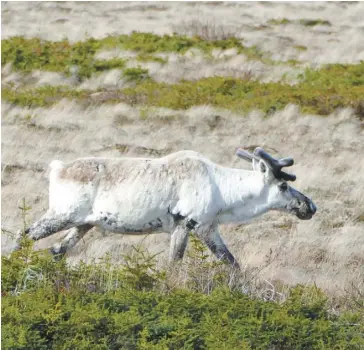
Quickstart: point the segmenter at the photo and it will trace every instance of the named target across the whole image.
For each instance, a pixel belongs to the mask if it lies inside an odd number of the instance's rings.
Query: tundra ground
[[[142,99],[122,100],[115,91],[122,88],[140,88],[147,80],[175,84],[183,79],[196,80],[217,75],[258,82],[280,82],[291,86],[298,84],[307,67],[319,69],[325,63],[357,65],[364,59],[362,18],[364,11],[362,3],[163,3],[44,3],[31,4],[19,2],[2,4],[2,39],[18,36],[56,41],[68,38],[71,44],[92,37],[100,40],[109,35],[130,35],[134,30],[158,34],[199,35],[204,41],[219,40],[234,37],[242,41],[245,50],[234,47],[224,50],[217,47],[207,53],[192,47],[186,52],[155,50],[138,62],[138,49],[100,49],[96,54],[98,60],[127,59],[126,65],[111,66],[101,72],[92,72],[90,77],[39,68],[26,71],[10,63],[2,64],[2,142],[2,228],[13,233],[22,225],[20,206],[24,197],[32,208],[27,219],[32,223],[46,211],[48,203],[48,183],[45,175],[49,162],[54,159],[69,160],[85,156],[145,156],[156,157],[182,149],[191,149],[202,153],[216,162],[230,167],[248,167],[245,163],[234,156],[236,146],[252,148],[258,145],[276,155],[293,157],[296,162],[293,170],[299,179],[292,185],[313,199],[318,206],[318,211],[313,220],[302,222],[291,216],[275,213],[268,214],[248,224],[236,227],[222,227],[223,238],[244,269],[259,269],[257,277],[271,282],[278,281],[289,284],[314,283],[331,292],[343,292],[353,287],[364,289],[364,186],[364,133],[362,96],[363,76],[359,72],[346,93],[340,92],[317,102],[331,107],[322,113],[314,112],[309,114],[302,108],[309,94],[303,95],[301,103],[280,105],[263,112],[259,103],[248,110],[223,108],[207,103],[192,106],[181,102],[185,108],[164,108]],[[153,254],[158,252],[161,265],[168,255],[169,237],[164,234],[135,237],[101,233],[94,229],[68,255],[68,262],[90,261],[110,251],[113,261],[119,261],[122,253],[141,241]],[[44,248],[65,236],[64,231],[37,243],[37,248]],[[26,89],[36,89],[43,86],[45,95],[33,103],[34,94],[21,94]],[[71,93],[60,98],[48,85],[69,87]],[[2,253],[10,252],[12,244],[10,236],[2,234]],[[128,70],[139,66],[148,72],[147,77],[140,71]],[[85,89],[89,91],[87,99],[78,93]],[[338,108],[331,108],[336,100],[341,101]],[[113,94],[112,104],[104,99]]]

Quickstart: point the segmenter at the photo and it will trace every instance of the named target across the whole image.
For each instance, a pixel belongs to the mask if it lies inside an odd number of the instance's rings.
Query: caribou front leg
[[[171,236],[169,255],[169,261],[172,262],[182,259],[187,245],[188,239],[188,235],[189,231],[187,227],[184,226],[186,225],[178,225],[174,230]]]
[[[230,252],[223,241],[220,235],[217,223],[211,224],[213,225],[203,226],[196,228],[196,233],[199,238],[203,241],[219,260],[230,263],[234,268],[241,269],[238,263],[234,257]]]

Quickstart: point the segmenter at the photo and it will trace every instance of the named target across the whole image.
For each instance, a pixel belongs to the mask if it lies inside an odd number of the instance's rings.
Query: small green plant
[[[288,18],[283,18],[281,19],[272,19],[268,21],[268,24],[275,25],[285,25],[291,23],[292,23],[292,21],[287,19]]]
[[[300,22],[299,23],[304,26],[308,26],[310,27],[318,25],[331,26],[331,23],[329,21],[320,19],[302,19],[298,21]]]
[[[90,94],[87,91],[71,89],[70,87],[66,86],[51,86],[48,85],[33,89],[29,88],[21,89],[14,89],[2,88],[2,98],[10,103],[24,107],[45,107],[50,106],[58,102],[63,98],[74,99],[80,100],[85,98]]]
[[[307,51],[307,47],[302,45],[297,45],[293,47],[295,48],[295,49],[299,51]]]
[[[227,286],[236,272],[232,268],[222,261],[216,260],[215,258],[211,258],[209,250],[205,244],[197,237],[194,234],[190,233],[189,238],[190,244],[190,248],[187,253],[188,259],[185,265],[186,272],[188,276],[187,281],[187,285],[189,289],[203,293],[210,294],[215,289],[220,286]]]
[[[164,280],[165,276],[165,272],[156,270],[156,256],[159,254],[151,255],[148,253],[140,246],[133,246],[133,252],[123,256],[124,260],[124,264],[121,268],[121,273],[123,277],[122,286],[137,290],[151,290],[155,288]]]
[[[304,26],[308,26],[309,27],[318,25],[331,26],[331,24],[329,21],[320,19],[301,19],[297,21],[298,23]],[[286,18],[281,18],[283,19],[272,19],[268,21],[268,24],[275,25],[286,25],[288,24],[297,22],[295,21],[290,20]]]
[[[120,69],[124,68],[127,60],[116,58],[108,60],[95,60],[93,64],[94,64],[95,71],[98,72],[113,69],[117,68]]]
[[[137,56],[137,60],[141,62],[152,61],[160,63],[164,65],[164,64],[168,63],[168,59],[167,58],[163,58],[158,56],[156,56],[149,54],[140,54]]]
[[[139,66],[137,67],[124,69],[123,73],[123,77],[128,81],[132,81],[139,82],[147,80],[151,79],[150,78],[148,74],[148,69],[144,69]]]

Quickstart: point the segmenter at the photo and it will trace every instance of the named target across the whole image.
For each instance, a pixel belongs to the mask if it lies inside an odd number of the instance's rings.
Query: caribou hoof
[[[52,255],[54,260],[57,261],[61,260],[65,255],[66,251],[65,250],[62,246],[62,245],[58,243],[58,244],[53,245],[49,250],[49,251]]]

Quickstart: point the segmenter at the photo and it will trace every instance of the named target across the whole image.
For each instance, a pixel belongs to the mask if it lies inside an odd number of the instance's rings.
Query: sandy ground
[[[268,214],[249,224],[236,227],[222,227],[222,234],[228,245],[243,267],[262,267],[260,277],[271,281],[279,279],[287,283],[300,283],[313,282],[329,290],[343,290],[353,283],[362,289],[364,285],[364,187],[364,124],[348,109],[338,111],[325,118],[311,115],[302,115],[296,106],[290,106],[266,119],[258,110],[242,116],[207,106],[197,106],[185,111],[132,107],[124,104],[87,107],[65,100],[50,108],[23,109],[2,101],[2,228],[13,232],[21,227],[21,214],[18,208],[24,197],[32,208],[28,217],[29,223],[38,218],[47,210],[48,184],[45,175],[49,162],[53,159],[69,160],[84,156],[113,156],[130,155],[154,157],[182,149],[193,149],[222,164],[235,167],[248,167],[233,155],[237,146],[250,147],[258,144],[281,156],[293,156],[297,162],[293,169],[298,178],[293,186],[314,199],[319,209],[314,219],[304,222],[290,216],[274,213]],[[109,34],[128,33],[135,30],[159,33],[186,32],[190,28],[187,21],[213,22],[244,39],[245,45],[258,45],[263,51],[268,51],[278,60],[294,58],[313,65],[329,62],[355,63],[364,58],[363,23],[364,3],[194,3],[36,3],[2,3],[2,39],[13,35],[38,36],[51,40],[58,40],[66,37],[74,41],[90,36],[99,38]],[[68,254],[69,263],[100,257],[109,251],[116,262],[125,250],[133,244],[143,243],[151,252],[161,252],[160,261],[167,257],[169,240],[166,234],[134,237],[106,234],[94,230]],[[268,25],[268,20],[276,18],[329,20],[332,26],[305,27],[297,23],[281,26]],[[63,83],[62,78],[52,73],[36,72],[35,86],[42,79],[55,84]],[[8,82],[24,83],[24,77],[2,67],[2,78]],[[9,235],[2,234],[2,253],[8,253],[13,242]],[[64,236],[63,232],[37,243],[43,249]],[[189,77],[198,74],[202,65],[191,64],[185,57]],[[250,66],[257,79],[265,79],[268,75],[259,75],[259,62]],[[111,87],[118,83],[114,72],[108,72]],[[94,77],[94,89],[106,82],[99,77]],[[294,49],[294,45],[306,45],[308,50],[301,52]],[[176,80],[186,75],[179,71],[174,75]]]

